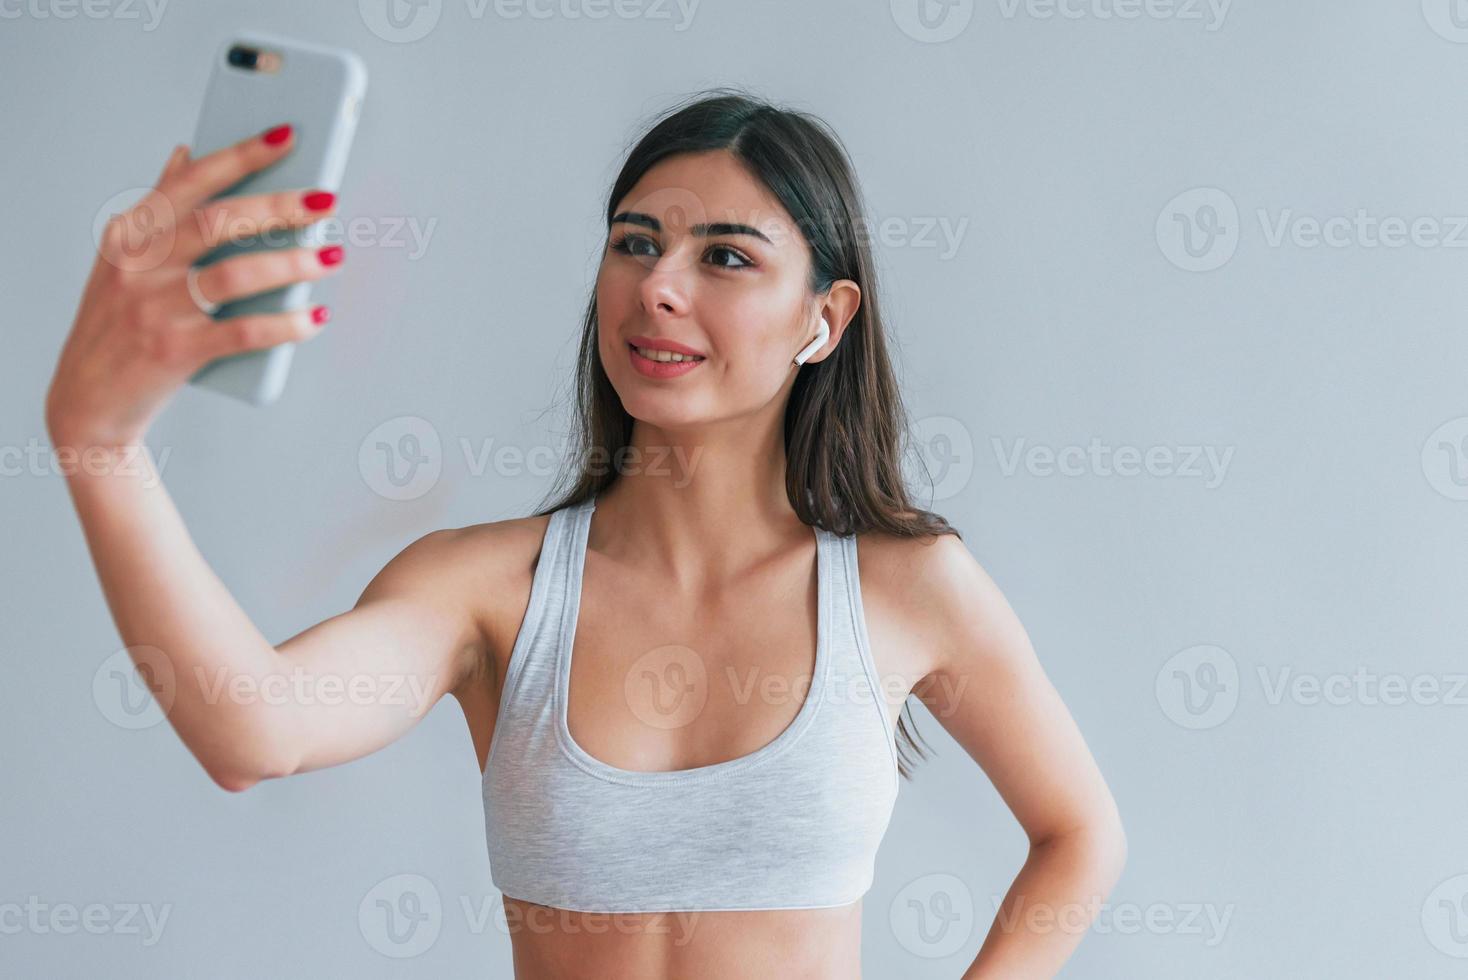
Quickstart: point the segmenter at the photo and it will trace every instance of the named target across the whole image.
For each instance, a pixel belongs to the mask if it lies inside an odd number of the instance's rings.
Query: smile
[[[676,354],[670,351],[639,347],[629,343],[627,347],[632,365],[637,371],[645,376],[655,378],[668,378],[680,376],[691,371],[704,361],[704,357]]]

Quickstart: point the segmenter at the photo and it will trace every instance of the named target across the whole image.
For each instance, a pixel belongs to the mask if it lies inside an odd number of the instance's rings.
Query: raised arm
[[[473,675],[484,655],[483,635],[466,591],[463,565],[455,562],[463,531],[437,530],[413,542],[388,563],[367,586],[354,608],[317,624],[275,647],[257,629],[198,551],[150,461],[141,458],[137,474],[119,465],[114,472],[70,475],[67,481],[119,636],[152,678],[161,676],[159,658],[172,681],[160,703],[174,729],[213,780],[227,790],[240,791],[264,780],[339,764],[369,754],[403,735],[445,694]]]
[[[406,733],[444,695],[480,678],[489,665],[485,631],[476,611],[480,606],[471,593],[479,579],[472,569],[468,531],[454,529],[431,532],[402,550],[368,585],[353,609],[314,626],[281,644],[276,651],[285,662],[330,686],[345,682],[344,696],[318,699],[297,709],[292,726],[294,747],[281,771],[290,774],[336,765],[375,751]]]
[[[191,264],[217,244],[210,229],[227,228],[240,235],[314,222],[333,213],[331,197],[301,192],[212,198],[291,150],[290,131],[280,128],[195,160],[176,147],[152,192],[109,224],[47,394],[45,418],[112,617],[138,668],[151,678],[172,677],[159,699],[170,722],[210,776],[224,788],[237,791],[265,779],[338,763],[372,752],[400,735],[479,664],[484,642],[451,560],[460,531],[435,532],[411,544],[373,580],[353,610],[332,618],[275,647],[260,633],[200,555],[146,452],[145,431],[173,393],[201,366],[217,356],[315,337],[322,321],[306,309],[214,320],[195,306],[184,278]],[[328,274],[333,268],[307,247],[228,257],[201,270],[196,284],[207,300],[222,303]]]

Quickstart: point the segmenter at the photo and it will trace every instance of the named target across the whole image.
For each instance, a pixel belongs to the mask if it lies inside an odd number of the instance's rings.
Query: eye
[[[644,242],[656,249],[655,244],[644,235],[629,233],[611,242],[609,246],[612,250],[634,256],[639,256],[653,253],[640,253],[635,250],[635,243]]]
[[[645,235],[634,233],[627,233],[611,241],[608,246],[613,251],[639,258],[647,258],[656,257],[658,245]],[[732,257],[738,261],[732,264],[727,261],[713,261],[711,264],[718,268],[733,269],[753,267],[754,263],[740,251],[725,245],[714,245],[707,251],[706,256],[724,255]],[[647,251],[639,251],[642,245],[647,246]]]
[[[713,264],[723,268],[740,268],[752,266],[753,264],[748,258],[738,251],[728,246],[718,245],[710,249],[708,254],[713,255],[717,253],[722,253],[733,256],[739,260],[739,265],[729,265],[717,262]]]

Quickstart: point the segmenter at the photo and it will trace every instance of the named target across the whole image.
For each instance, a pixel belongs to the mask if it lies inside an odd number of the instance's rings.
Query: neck
[[[619,476],[599,497],[594,519],[597,549],[664,572],[675,584],[692,588],[712,580],[726,580],[812,532],[796,514],[787,496],[785,447],[781,425],[751,426],[745,418],[695,428],[676,429],[635,422],[628,450],[616,461],[596,462],[619,467]]]

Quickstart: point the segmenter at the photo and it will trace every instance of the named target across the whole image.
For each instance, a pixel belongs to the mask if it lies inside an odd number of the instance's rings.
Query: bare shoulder
[[[456,587],[469,605],[484,637],[486,658],[475,680],[502,676],[504,664],[528,604],[533,577],[549,519],[548,515],[533,515],[465,526],[433,533],[443,537],[446,563],[452,566]]]
[[[953,533],[924,537],[904,537],[873,530],[857,537],[863,599],[875,655],[881,660],[885,651],[886,664],[878,664],[885,674],[889,669],[908,679],[915,694],[921,695],[937,673],[954,668],[957,652],[974,649],[972,643],[987,631],[1003,628],[1014,617],[998,586],[960,538]]]

